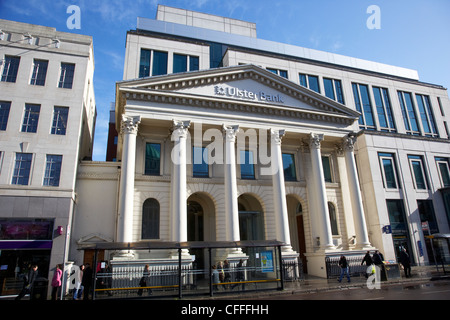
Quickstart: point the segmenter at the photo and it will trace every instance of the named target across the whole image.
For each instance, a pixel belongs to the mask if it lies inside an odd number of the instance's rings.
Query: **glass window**
[[[308,75],[308,79],[309,89],[310,89],[318,93],[320,93],[319,78],[316,76]]]
[[[324,175],[324,178],[325,182],[332,182],[332,175],[331,164],[331,160],[329,156],[322,156],[322,163]]]
[[[163,75],[167,74],[168,60],[168,53],[166,52],[157,51],[153,51],[153,61],[152,76]]]
[[[436,157],[435,159],[440,176],[442,187],[450,187],[450,168],[449,162],[450,162],[448,158],[440,157]]]
[[[195,71],[199,70],[199,57],[193,56],[189,56],[189,71]]]
[[[160,175],[160,170],[161,150],[161,145],[159,144],[152,143],[148,143],[146,144],[145,165],[145,175]]]
[[[188,71],[187,70],[187,64],[188,56],[174,53],[173,56],[173,73],[184,72]]]
[[[388,90],[385,88],[373,87],[373,91],[375,103],[376,108],[379,122],[381,131],[396,132],[391,106],[389,98]]]
[[[203,147],[193,147],[193,176],[196,177],[209,177],[208,155],[208,149]]]
[[[284,175],[285,181],[296,181],[295,158],[294,154],[287,154],[283,153],[282,155],[283,165]]]
[[[53,220],[47,219],[16,219],[0,218],[0,240],[53,240]]]
[[[354,96],[355,104],[357,111],[361,113],[359,120],[360,128],[365,129],[371,130],[375,130],[375,123],[374,121],[372,107],[370,99],[368,87],[367,85],[352,83],[353,94]]]
[[[430,235],[431,234],[439,233],[438,225],[436,220],[435,213],[432,200],[417,200],[419,214],[421,222],[428,222]]]
[[[71,89],[73,84],[73,80],[74,74],[75,64],[65,63],[61,63],[60,77],[58,85],[59,88],[66,88]]]
[[[340,80],[324,78],[323,80],[324,82],[325,95],[329,98],[338,102],[344,104],[344,101],[342,89],[342,85]]]
[[[146,200],[143,205],[142,218],[141,239],[159,239],[160,214],[160,203],[155,199],[151,198]]]
[[[28,132],[35,133],[37,130],[38,123],[40,111],[40,105],[32,104],[26,104],[25,107],[25,112],[23,120],[22,128],[22,132]]]
[[[151,50],[143,49],[141,49],[140,61],[139,72],[139,78],[146,77],[150,76],[150,68],[151,54]]]
[[[333,81],[334,80],[325,78],[323,79],[324,83],[325,95],[329,98],[333,100],[335,100],[335,95],[333,85]]]
[[[422,123],[423,129],[425,134],[437,135],[437,131],[435,123],[434,116],[432,112],[429,96],[422,95],[416,94],[416,99],[419,112]]]
[[[408,158],[410,162],[411,170],[416,189],[427,189],[426,178],[422,158],[421,156],[409,155]]]
[[[253,152],[248,150],[241,150],[240,153],[240,158],[241,178],[244,179],[255,179],[254,160],[253,156]]]
[[[332,235],[339,235],[338,228],[337,218],[335,206],[330,202],[328,202],[328,207],[330,223],[331,227]]]
[[[12,181],[11,183],[17,185],[28,185],[31,167],[32,158],[32,154],[30,153],[16,153],[16,156],[14,170],[13,174]]]
[[[51,134],[61,135],[65,135],[66,134],[66,130],[68,117],[69,108],[67,107],[54,107],[53,120],[51,131]]]
[[[0,101],[0,130],[4,131],[6,129],[8,121],[11,103],[12,102],[8,102]]]
[[[389,153],[379,153],[379,157],[381,169],[383,176],[384,187],[387,188],[397,189],[398,188],[397,177],[394,155]]]
[[[46,160],[46,166],[43,185],[46,186],[59,186],[61,169],[62,163],[62,156],[60,155],[47,155]]]
[[[406,131],[408,134],[419,135],[419,130],[416,113],[414,107],[412,100],[411,93],[398,91],[398,95],[401,108],[405,126]]]
[[[303,87],[308,87],[307,80],[307,76],[304,74],[299,74],[300,85],[305,86]]]
[[[16,82],[17,75],[20,62],[20,57],[10,56],[5,56],[5,59],[3,63],[3,67],[1,81],[6,82]]]
[[[48,61],[44,60],[40,60],[34,59],[33,69],[32,76],[30,82],[31,85],[35,85],[44,86],[45,84],[46,77],[48,65]]]
[[[286,78],[288,78],[288,75],[287,71],[283,70],[280,70],[271,68],[267,68],[267,70],[280,76]]]

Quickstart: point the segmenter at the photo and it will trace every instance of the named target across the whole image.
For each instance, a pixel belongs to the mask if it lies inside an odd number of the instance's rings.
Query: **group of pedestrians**
[[[235,275],[234,281],[232,281],[236,283],[231,284],[232,280],[231,273],[232,269],[230,264],[228,260],[225,260],[223,263],[220,261],[215,265],[212,266],[212,278],[213,288],[216,292],[219,288],[219,284],[223,282],[225,290],[229,288],[233,289],[240,284],[238,283],[245,280],[244,262],[242,258],[236,266],[233,271]],[[230,285],[226,285],[225,283],[230,283]]]
[[[74,272],[73,287],[73,300],[80,300],[83,296],[83,300],[89,299],[89,294],[91,290],[92,284],[92,277],[93,273],[89,263],[80,266],[79,269]],[[57,297],[60,296],[61,292],[63,275],[62,266],[58,264],[55,269],[52,280],[51,284],[52,288],[51,300],[57,300]]]
[[[384,258],[381,252],[376,249],[372,256],[370,255],[370,251],[367,251],[360,265],[366,264],[369,268],[371,266],[378,267],[381,271],[384,267]],[[405,248],[401,248],[401,250],[398,259],[403,268],[405,273],[405,277],[407,278],[411,277],[411,263],[409,255]],[[342,254],[338,263],[338,264],[341,269],[340,276],[337,282],[341,282],[345,274],[349,283],[351,280],[349,270],[349,264],[345,256]],[[370,272],[366,273],[367,278]]]

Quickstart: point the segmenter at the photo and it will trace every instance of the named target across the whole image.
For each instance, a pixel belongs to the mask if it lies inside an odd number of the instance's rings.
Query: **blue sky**
[[[450,1],[446,0],[288,0],[281,1],[271,0],[138,0],[131,1],[107,0],[0,0],[0,18],[29,23],[54,27],[59,31],[79,33],[93,36],[95,64],[94,86],[98,113],[93,160],[105,161],[108,122],[110,105],[115,99],[115,82],[122,80],[125,49],[126,32],[136,28],[137,16],[155,19],[157,4],[161,4],[181,8],[248,21],[256,23],[258,38],[296,45],[417,70],[422,81],[450,87]],[[80,7],[81,19],[81,29],[68,30],[66,22],[70,15],[66,12],[69,5],[76,5]],[[369,29],[366,23],[373,13],[367,13],[367,8],[373,4],[380,8],[380,29]]]

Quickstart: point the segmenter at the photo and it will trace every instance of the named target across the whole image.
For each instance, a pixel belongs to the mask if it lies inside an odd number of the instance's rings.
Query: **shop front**
[[[24,275],[27,274],[32,265],[38,265],[38,272],[41,277],[47,278],[49,273],[50,259],[51,255],[53,230],[54,219],[30,219],[0,218],[0,296],[16,295],[22,290]]]

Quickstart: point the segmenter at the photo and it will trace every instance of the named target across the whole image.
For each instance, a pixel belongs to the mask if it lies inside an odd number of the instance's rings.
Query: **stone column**
[[[322,249],[334,249],[335,247],[332,240],[332,235],[330,222],[324,177],[321,154],[320,145],[323,140],[323,134],[316,134],[310,133],[310,149],[312,169],[312,176],[315,186],[315,196],[318,216],[320,224],[319,228],[320,232],[320,244]]]
[[[285,134],[285,130],[271,130],[271,157],[273,172],[272,177],[274,204],[274,211],[277,223],[277,238],[286,244],[282,249],[283,252],[292,252],[288,217],[286,197],[283,163],[282,159],[281,142],[282,138]]]
[[[119,217],[117,235],[117,242],[132,242],[133,234],[133,208],[134,188],[135,168],[136,146],[136,139],[138,128],[140,121],[140,116],[132,117],[122,115],[121,129],[121,133],[123,137],[123,141],[121,165],[121,170],[118,213]]]
[[[239,220],[237,188],[236,167],[235,145],[236,135],[239,130],[239,126],[227,126],[223,125],[223,130],[225,141],[225,154],[224,173],[225,195],[225,212],[227,224],[227,241],[240,241]]]
[[[172,237],[172,240],[178,242],[183,242],[187,241],[187,213],[186,168],[186,145],[190,121],[174,121],[172,129],[171,139],[174,143],[171,155],[172,161],[171,188],[172,193],[171,198]]]
[[[345,137],[343,145],[345,159],[348,179],[348,183],[352,205],[352,209],[356,235],[356,247],[359,249],[369,249],[371,246],[368,235],[364,212],[361,193],[359,183],[354,156],[354,144],[357,138],[353,135],[349,135]]]

